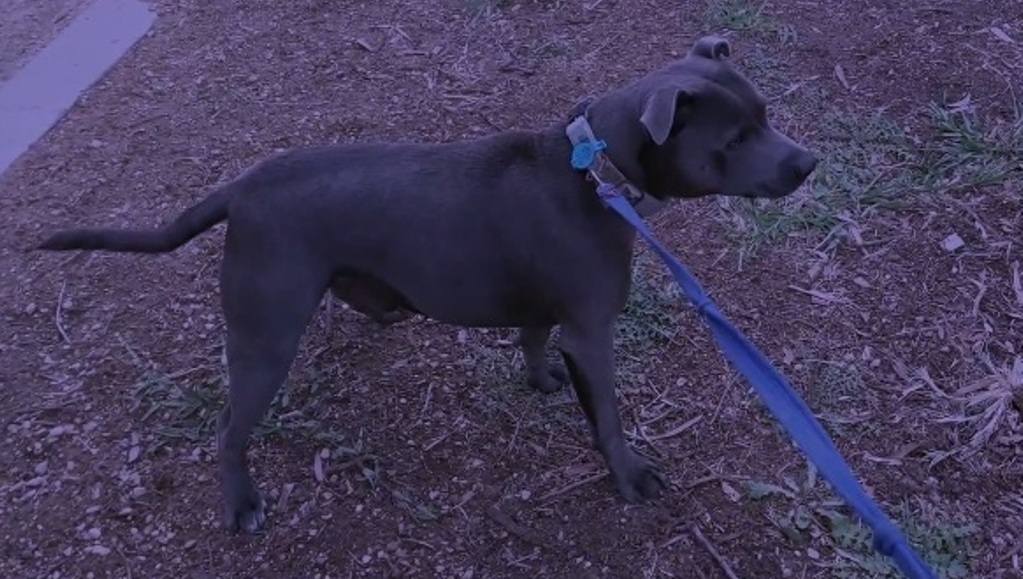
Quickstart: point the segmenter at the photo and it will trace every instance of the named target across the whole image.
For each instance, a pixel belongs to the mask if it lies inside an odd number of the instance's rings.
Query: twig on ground
[[[748,477],[733,475],[712,474],[689,483],[685,488],[686,493],[692,493],[697,488],[706,484],[721,481],[728,481],[743,482],[748,480]]]
[[[121,557],[124,563],[125,569],[125,575],[127,579],[132,579],[133,576],[130,561],[124,552],[119,546],[115,546],[116,550]]]
[[[556,497],[567,493],[575,489],[586,485],[605,477],[609,473],[602,471],[595,474],[567,485],[561,488],[550,492],[540,497],[539,502],[546,502]]]
[[[57,303],[55,313],[55,324],[57,329],[63,340],[67,343],[71,342],[63,326],[62,319],[64,296],[67,284],[66,280],[62,282],[60,291],[57,299]]]
[[[703,415],[698,415],[679,426],[668,431],[654,435],[649,436],[648,440],[660,440],[673,437],[692,427],[703,420]]]
[[[730,579],[738,579],[738,577],[731,568],[731,567],[718,552],[712,543],[705,537],[697,526],[694,525],[690,527],[690,531],[698,543],[706,549],[719,566],[724,574]]]
[[[546,542],[534,532],[530,529],[516,522],[508,515],[502,511],[495,505],[492,505],[485,510],[488,516],[503,527],[509,532],[521,539],[536,546],[543,548],[548,546]]]
[[[434,384],[431,380],[428,386],[423,405],[418,418],[415,423],[417,425],[422,423],[426,414],[428,408],[431,401]]]

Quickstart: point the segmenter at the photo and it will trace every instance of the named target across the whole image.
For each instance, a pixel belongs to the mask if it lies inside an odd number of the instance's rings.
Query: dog
[[[593,181],[569,163],[574,150],[561,121],[543,130],[505,132],[471,140],[432,144],[402,143],[347,144],[293,149],[261,161],[158,230],[76,229],[57,232],[37,249],[160,253],[172,251],[219,222],[228,221],[220,275],[229,378],[229,401],[218,418],[217,435],[224,526],[232,531],[258,532],[265,524],[264,501],[251,476],[246,457],[251,431],[267,410],[294,362],[301,336],[327,290],[383,324],[416,314],[461,327],[517,327],[529,386],[550,393],[570,382],[618,491],[629,503],[656,498],[667,484],[660,470],[626,443],[615,395],[613,329],[630,291],[634,230],[599,199]],[[816,168],[816,155],[769,125],[765,97],[730,63],[731,45],[722,38],[709,36],[698,39],[683,57],[628,84],[590,100],[579,115],[605,147],[600,153],[641,194],[656,203],[715,194],[775,199],[794,192]],[[550,363],[545,355],[551,329],[560,326],[561,365]]]

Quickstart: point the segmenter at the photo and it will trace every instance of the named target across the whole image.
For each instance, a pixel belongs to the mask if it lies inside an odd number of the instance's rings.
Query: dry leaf
[[[1012,38],[999,27],[995,26],[988,28],[996,37],[1005,42],[1014,44],[1015,42]]]
[[[278,502],[277,509],[281,513],[286,511],[287,504],[295,488],[295,483],[284,483]]]
[[[957,113],[968,112],[973,110],[972,101],[972,96],[968,94],[961,99],[948,105],[947,107],[950,112]]]
[[[783,355],[782,362],[786,365],[790,365],[794,362],[796,357],[794,353],[791,348],[787,347],[783,347]]]
[[[843,67],[839,64],[836,64],[834,68],[835,75],[839,81],[847,90],[852,90],[846,78]]]
[[[323,463],[322,453],[319,452],[315,454],[314,459],[313,471],[314,477],[317,482],[322,483],[325,479]]]
[[[726,481],[722,481],[721,484],[722,490],[727,498],[733,502],[739,502],[742,497],[741,493]]]
[[[957,234],[953,233],[944,239],[941,244],[942,248],[946,251],[951,252],[961,248],[965,246],[965,242]]]

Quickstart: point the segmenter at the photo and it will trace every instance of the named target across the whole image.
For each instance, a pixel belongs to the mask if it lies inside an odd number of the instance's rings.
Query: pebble
[[[34,473],[41,476],[46,474],[48,470],[48,461],[43,461],[34,466]]]
[[[111,553],[111,549],[102,545],[92,545],[85,548],[84,550],[86,553],[93,554],[101,556],[105,556]]]

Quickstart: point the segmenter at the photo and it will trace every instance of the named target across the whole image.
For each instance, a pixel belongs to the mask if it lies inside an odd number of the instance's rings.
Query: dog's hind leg
[[[280,255],[242,256],[233,260],[229,250],[225,255],[221,278],[222,301],[227,328],[227,356],[229,380],[229,400],[218,421],[218,445],[225,527],[232,531],[259,532],[265,520],[264,502],[251,477],[246,457],[250,434],[264,416],[287,375],[295,357],[301,337],[329,282],[327,274],[318,280],[313,273],[317,269]]]
[[[551,327],[545,326],[543,327],[526,327],[521,329],[518,342],[523,354],[527,375],[527,382],[530,387],[544,393],[552,393],[561,389],[569,380],[567,372],[562,365],[551,365],[547,357],[546,349],[549,339]]]
[[[615,393],[613,337],[613,324],[594,324],[583,327],[576,324],[562,324],[560,345],[564,359],[580,404],[592,427],[596,446],[605,459],[618,490],[627,501],[636,502],[658,496],[665,483],[661,475],[640,455],[628,445],[625,439]]]

